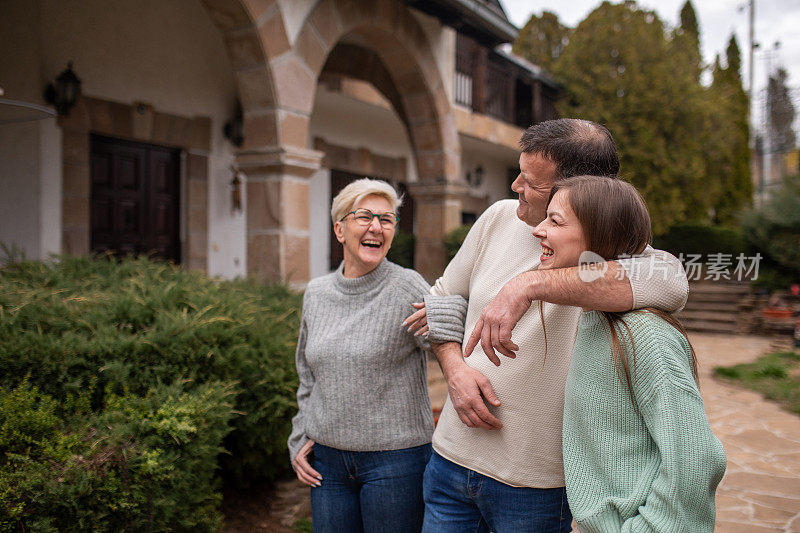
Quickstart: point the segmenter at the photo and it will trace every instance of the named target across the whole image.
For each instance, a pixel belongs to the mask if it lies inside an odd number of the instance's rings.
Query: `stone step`
[[[737,313],[724,313],[709,311],[701,311],[685,310],[675,315],[683,322],[685,321],[714,322],[735,324],[737,317]]]
[[[745,295],[735,294],[737,293],[717,292],[692,292],[690,289],[688,300],[695,302],[710,302],[733,303],[738,304],[743,299]]]
[[[741,294],[746,294],[750,292],[750,287],[748,283],[730,282],[689,282],[689,288],[690,294],[694,292],[712,293]]]
[[[685,307],[684,311],[712,311],[723,312],[738,313],[739,309],[739,302],[711,302],[695,301],[690,297]]]
[[[726,333],[735,334],[739,333],[737,327],[733,324],[721,322],[715,322],[696,320],[685,320],[681,319],[682,324],[687,331],[715,333]]]

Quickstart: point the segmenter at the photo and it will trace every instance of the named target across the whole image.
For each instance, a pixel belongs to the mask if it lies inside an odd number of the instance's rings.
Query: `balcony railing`
[[[541,79],[537,79],[524,64],[513,61],[507,56],[491,50],[469,37],[459,33],[456,42],[456,70],[454,80],[454,98],[456,103],[470,108],[476,112],[483,113],[524,128],[538,122],[558,117],[555,105],[557,98],[557,90],[549,83],[543,83]]]

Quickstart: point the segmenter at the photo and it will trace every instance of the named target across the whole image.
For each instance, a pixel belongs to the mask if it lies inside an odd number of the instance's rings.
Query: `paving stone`
[[[757,521],[770,523],[778,526],[782,525],[785,526],[797,513],[756,504],[752,505],[754,510],[753,517]]]
[[[745,493],[745,496],[748,500],[762,504],[765,506],[783,510],[789,512],[791,516],[794,516],[800,514],[800,496],[793,498],[787,498],[776,496],[751,493]]]
[[[725,447],[728,463],[727,471],[717,492],[717,533],[757,533],[761,531],[798,531],[800,507],[800,419],[757,393],[741,389],[730,383],[715,379],[712,375],[714,366],[726,366],[753,361],[764,353],[772,351],[770,339],[745,336],[728,336],[705,334],[691,334],[689,338],[704,364],[701,370],[701,389],[712,428]]]
[[[764,525],[764,526],[741,522],[717,521],[715,531],[717,533],[773,533],[777,530],[772,526]]]
[[[751,429],[730,437],[730,441],[741,443],[745,449],[760,452],[770,456],[781,451],[786,452],[791,452],[797,449],[799,443],[777,436],[774,432],[766,429]]]

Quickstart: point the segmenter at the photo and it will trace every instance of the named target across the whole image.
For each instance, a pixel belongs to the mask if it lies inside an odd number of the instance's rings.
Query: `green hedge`
[[[764,259],[763,279],[757,281],[756,285],[772,290],[786,290],[790,284],[800,282],[800,175],[786,177],[782,186],[772,191],[764,202],[758,207],[743,213],[740,218],[746,237],[754,250],[761,254]]]
[[[64,257],[54,264],[22,262],[0,269],[0,425],[0,523],[5,529],[36,530],[216,530],[220,524],[219,475],[239,484],[273,477],[287,468],[285,443],[296,406],[294,395],[297,384],[293,358],[299,320],[300,296],[281,286],[265,286],[246,280],[223,282],[147,259],[112,260]]]
[[[702,254],[704,261],[708,254],[720,253],[731,254],[735,257],[740,253],[748,254],[749,248],[742,231],[737,228],[691,223],[683,223],[672,226],[667,233],[654,238],[654,247],[668,251],[677,257],[681,254]]]
[[[387,254],[387,259],[405,268],[414,269],[414,258],[415,236],[398,229],[393,239],[392,244]]]
[[[446,234],[443,240],[446,250],[448,263],[453,259],[463,243],[472,226],[471,224],[467,225],[463,225],[458,227]]]

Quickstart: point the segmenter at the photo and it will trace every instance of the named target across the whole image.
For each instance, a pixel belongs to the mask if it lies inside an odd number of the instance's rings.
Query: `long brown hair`
[[[557,192],[562,190],[567,192],[567,201],[582,227],[587,249],[608,261],[641,254],[652,239],[651,222],[645,202],[634,186],[620,179],[596,176],[576,176],[557,181],[550,192],[548,204]],[[612,357],[620,380],[627,384],[629,394],[634,405],[631,374],[635,369],[635,344],[630,328],[623,318],[624,313],[599,311],[608,323],[612,346]],[[686,339],[690,349],[693,377],[698,381],[697,362],[695,352],[680,321],[671,314],[654,308],[646,308],[635,312],[649,312],[659,317],[678,330]],[[619,339],[624,327],[631,344],[630,362],[625,346]]]

